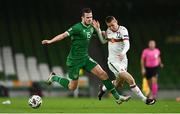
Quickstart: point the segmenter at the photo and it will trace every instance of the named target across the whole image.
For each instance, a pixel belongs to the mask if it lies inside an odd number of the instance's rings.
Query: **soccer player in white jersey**
[[[129,37],[127,29],[123,26],[119,26],[117,20],[112,16],[108,16],[105,21],[108,27],[107,31],[105,32],[101,32],[100,28],[100,25],[98,21],[94,21],[93,24],[94,24],[96,29],[100,31],[100,32],[98,32],[103,34],[99,34],[101,42],[104,43],[108,42],[108,50],[109,54],[108,59],[108,65],[109,69],[113,72],[116,77],[116,80],[113,81],[114,85],[118,88],[122,88],[124,81],[126,81],[129,85],[133,93],[135,93],[138,97],[142,99],[142,101],[146,103],[147,105],[151,105],[155,103],[155,101],[154,99],[150,99],[144,96],[139,88],[136,84],[134,79],[131,74],[130,75],[127,71],[127,67],[128,61],[126,54],[129,49],[130,45],[129,41]],[[99,100],[101,100],[101,98],[104,94],[107,89],[106,88],[103,84],[101,87],[100,85],[100,90],[98,94]]]

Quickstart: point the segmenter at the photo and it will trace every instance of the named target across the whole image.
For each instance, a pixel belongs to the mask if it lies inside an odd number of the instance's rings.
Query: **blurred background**
[[[60,42],[58,42],[48,46],[41,46],[41,40],[46,39],[50,39],[59,34],[69,29],[74,23],[81,21],[81,9],[85,7],[89,7],[93,10],[94,18],[100,21],[102,30],[107,30],[104,20],[106,16],[111,15],[115,16],[118,20],[120,25],[124,26],[128,29],[130,38],[131,47],[128,53],[129,62],[128,67],[128,71],[133,74],[137,84],[141,87],[142,83],[142,78],[140,68],[140,59],[142,50],[146,48],[149,40],[153,39],[157,42],[157,46],[161,51],[162,60],[164,64],[164,68],[160,70],[159,81],[158,79],[159,87],[159,98],[174,98],[180,96],[180,18],[180,1],[178,0],[132,0],[0,0],[0,96],[13,97],[29,96],[33,94],[37,94],[41,96],[75,96],[96,97],[98,90],[98,86],[100,82],[96,77],[83,71],[80,71],[80,80],[79,88],[74,92],[67,91],[55,83],[53,86],[49,87],[44,83],[51,71],[67,76],[66,58],[69,52],[71,44],[70,38],[67,38]],[[96,60],[108,73],[111,79],[115,79],[113,75],[109,70],[107,66],[107,45],[102,45],[98,39],[99,38],[93,38],[90,45],[89,52],[90,56]],[[124,91],[129,90],[129,87],[125,85]]]

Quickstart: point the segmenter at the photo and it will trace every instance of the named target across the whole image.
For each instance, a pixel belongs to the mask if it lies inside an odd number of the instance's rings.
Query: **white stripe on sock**
[[[103,84],[102,90],[105,92],[107,89]]]

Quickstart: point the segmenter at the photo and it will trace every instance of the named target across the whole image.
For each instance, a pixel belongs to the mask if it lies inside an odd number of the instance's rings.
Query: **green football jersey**
[[[69,60],[67,61],[74,60],[80,60],[84,58],[88,57],[88,48],[91,37],[92,39],[92,34],[93,34],[95,29],[94,28],[92,25],[87,26],[81,23],[81,22],[79,23],[78,23],[71,27],[67,32],[68,32],[70,37],[71,37],[72,44],[71,45],[71,49],[67,59]]]

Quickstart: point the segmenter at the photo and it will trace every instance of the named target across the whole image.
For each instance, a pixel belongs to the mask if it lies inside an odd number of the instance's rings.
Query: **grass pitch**
[[[10,99],[12,103],[8,105],[9,104],[4,105],[0,103],[0,113],[180,113],[180,102],[176,102],[175,100],[159,100],[155,105],[149,106],[145,104],[141,101],[139,100],[135,100],[131,99],[131,100],[120,105],[117,105],[114,101],[114,100],[110,98],[105,98],[101,100],[103,101],[98,101],[98,99],[92,98],[63,98],[59,97],[61,98],[43,98],[43,102],[42,106],[38,109],[34,109],[29,106],[28,103],[28,98],[12,98]],[[5,100],[7,100],[7,98],[0,98],[1,102]]]

